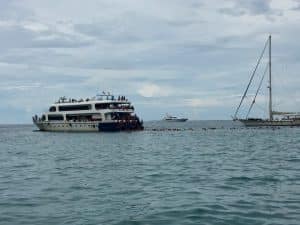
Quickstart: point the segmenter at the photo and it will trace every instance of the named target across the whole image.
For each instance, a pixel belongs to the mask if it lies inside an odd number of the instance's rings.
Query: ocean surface
[[[253,225],[266,224],[279,225],[300,224],[300,128],[262,129],[246,129],[229,121],[191,121],[184,123],[149,122],[145,124],[147,130],[140,132],[106,133],[63,133],[37,132],[33,125],[0,125],[0,225],[70,224],[74,225],[89,224],[117,225],[130,224],[173,224],[184,225],[195,224]]]

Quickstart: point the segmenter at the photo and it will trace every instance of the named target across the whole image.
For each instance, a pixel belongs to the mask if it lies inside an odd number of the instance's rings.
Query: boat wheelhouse
[[[43,113],[40,118],[36,114],[33,118],[34,124],[42,131],[111,131],[134,130],[143,130],[143,123],[134,112],[134,107],[125,96],[120,96],[116,97],[108,93],[108,94],[104,93],[91,98],[75,100],[77,99],[67,99],[66,97],[62,97],[56,102],[50,106],[48,112]]]

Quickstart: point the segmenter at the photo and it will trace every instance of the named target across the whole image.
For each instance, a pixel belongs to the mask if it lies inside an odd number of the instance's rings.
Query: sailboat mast
[[[271,60],[271,52],[272,54],[271,49],[272,45],[270,44],[272,44],[271,39],[271,34],[269,37],[269,120],[271,121],[273,120],[272,103],[272,72],[271,65],[272,67]]]

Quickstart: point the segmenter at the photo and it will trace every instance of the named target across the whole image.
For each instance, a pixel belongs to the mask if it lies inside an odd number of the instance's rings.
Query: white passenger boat
[[[120,96],[116,97],[108,93],[103,92],[103,94],[90,98],[77,100],[75,99],[67,99],[66,97],[62,97],[56,102],[50,106],[48,112],[43,113],[40,118],[36,114],[33,118],[33,123],[42,131],[103,131],[144,130],[143,121],[140,120],[134,112],[134,107],[125,96]]]
[[[175,116],[172,116],[168,114],[166,114],[166,115],[163,119],[164,121],[177,122],[185,122],[189,119],[185,118],[179,118]]]

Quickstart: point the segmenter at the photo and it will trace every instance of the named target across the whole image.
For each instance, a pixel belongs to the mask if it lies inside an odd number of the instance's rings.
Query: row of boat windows
[[[83,127],[96,128],[96,125],[80,125],[76,124],[68,125],[53,125],[53,124],[50,126],[55,127],[60,127],[65,128],[63,127],[67,128],[70,127],[74,127],[78,128],[79,127]]]
[[[60,111],[77,111],[86,110],[90,110],[92,109],[92,105],[90,104],[86,104],[84,105],[71,105],[59,106],[58,109]],[[133,107],[128,104],[123,104],[123,105],[118,104],[104,103],[99,103],[94,105],[97,110],[103,109],[116,108],[124,108],[133,109]],[[53,106],[48,110],[51,112],[56,112],[56,108],[57,107]]]
[[[48,115],[48,120],[52,121],[55,120],[55,121],[58,120],[64,120],[64,119],[63,115]]]
[[[92,108],[91,105],[71,105],[67,106],[59,106],[59,111],[75,111],[86,110],[90,110]],[[56,108],[57,107],[53,106],[51,107],[50,107],[49,111],[52,112],[56,112]]]
[[[84,121],[88,120],[88,121],[92,120],[92,116],[90,115],[86,115],[82,117],[78,116],[68,115],[66,115],[66,120],[71,121]],[[52,115],[48,115],[48,120],[51,121],[63,121],[64,119],[63,115],[56,115],[50,114]],[[102,118],[97,118],[98,121],[102,121]],[[42,119],[45,120],[45,119],[46,118]]]

